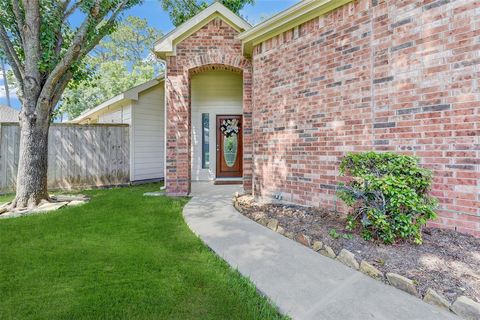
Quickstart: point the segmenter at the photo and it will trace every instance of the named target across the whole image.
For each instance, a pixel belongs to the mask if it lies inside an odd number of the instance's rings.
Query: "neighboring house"
[[[166,64],[165,79],[152,89],[159,92],[154,110],[167,116],[156,126],[149,117],[132,123],[132,136],[143,126],[151,130],[162,130],[141,143],[146,154],[155,153],[146,164],[164,164],[166,192],[171,195],[189,195],[192,180],[242,180],[245,191],[267,199],[278,199],[299,204],[337,208],[336,187],[341,180],[338,173],[339,160],[345,153],[371,150],[400,152],[417,155],[423,164],[433,170],[435,177],[432,194],[440,200],[440,218],[433,224],[480,236],[480,171],[479,126],[480,92],[478,86],[478,41],[480,13],[473,0],[441,1],[304,0],[254,27],[216,2],[162,38],[155,46],[155,52]],[[124,115],[142,104],[142,93],[136,99],[129,99]],[[134,167],[139,169],[144,165],[134,160]],[[165,152],[157,152],[159,144],[165,147]]]
[[[158,180],[164,178],[164,91],[163,78],[153,80],[149,81],[124,92],[103,103],[96,107],[85,112],[70,122],[81,124],[104,123],[121,123],[130,125],[130,181]]]
[[[10,107],[2,105],[0,105],[0,122],[19,122],[19,111]]]

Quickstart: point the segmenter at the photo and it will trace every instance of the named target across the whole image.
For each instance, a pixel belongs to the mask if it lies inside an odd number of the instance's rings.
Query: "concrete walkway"
[[[279,307],[281,312],[289,315],[294,319],[332,319],[341,320],[354,319],[437,320],[458,318],[452,314],[430,305],[397,289],[370,278],[357,271],[351,269],[338,262],[323,256],[262,226],[238,213],[231,204],[231,197],[239,186],[216,186],[206,183],[196,183],[191,185],[193,197],[184,210],[184,217],[190,228],[211,248],[234,268],[238,269],[240,273],[252,280],[260,291],[267,296]]]

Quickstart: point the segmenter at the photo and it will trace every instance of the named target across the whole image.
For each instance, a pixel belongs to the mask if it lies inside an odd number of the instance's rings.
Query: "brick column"
[[[183,68],[177,66],[175,57],[170,57],[167,62],[166,79],[166,102],[167,114],[166,125],[167,161],[166,166],[167,172],[165,173],[166,181],[166,190],[169,195],[176,195],[181,196],[188,195],[190,191],[190,172],[191,168],[190,163],[190,137],[191,127],[189,87],[188,73],[186,74]]]
[[[166,84],[166,106],[167,110],[166,129],[167,157],[166,164],[166,190],[168,195],[188,195],[190,191],[191,169],[191,119],[190,76],[195,73],[218,68],[243,73],[243,115],[244,119],[243,126],[243,140],[244,159],[243,163],[244,181],[244,187],[247,192],[251,192],[252,184],[252,154],[253,150],[252,141],[252,102],[251,98],[252,86],[252,69],[251,62],[243,56],[241,42],[236,38],[238,32],[222,19],[216,18],[196,32],[176,45],[176,55],[167,57]]]
[[[243,69],[243,184],[245,192],[250,193],[252,192],[253,178],[253,141],[252,118],[252,72],[250,68]]]

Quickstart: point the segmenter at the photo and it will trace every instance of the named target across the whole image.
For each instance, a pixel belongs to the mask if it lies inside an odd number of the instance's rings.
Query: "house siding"
[[[164,85],[163,82],[138,94],[138,99],[127,104],[121,105],[113,105],[101,113],[89,119],[89,123],[121,123],[130,125],[130,181],[137,181],[164,178]]]
[[[164,90],[163,83],[152,88],[140,93],[137,101],[133,101],[133,117],[132,126],[133,152],[131,161],[132,165],[131,180],[135,181],[164,178]]]
[[[341,180],[338,170],[340,159],[348,152],[358,152],[371,150],[399,152],[418,156],[423,166],[431,168],[435,176],[431,194],[439,199],[439,219],[430,224],[480,236],[480,111],[479,69],[480,35],[479,3],[471,0],[444,1],[380,0],[358,0],[303,24],[255,46],[253,52],[253,182],[255,195],[268,198],[275,196],[295,203],[344,209],[335,195],[335,188]]]
[[[131,105],[127,105],[123,106],[120,106],[107,111],[104,113],[99,115],[95,122],[100,123],[116,123],[131,124]]]

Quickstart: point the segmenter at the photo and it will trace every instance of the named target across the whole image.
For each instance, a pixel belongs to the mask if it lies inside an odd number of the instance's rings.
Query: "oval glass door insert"
[[[237,134],[232,134],[232,135],[228,137],[224,137],[224,147],[223,145],[224,157],[225,161],[228,167],[233,167],[236,161],[237,157],[238,143]]]

